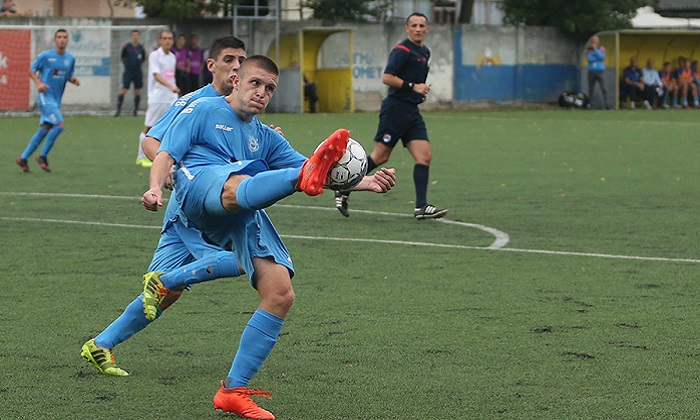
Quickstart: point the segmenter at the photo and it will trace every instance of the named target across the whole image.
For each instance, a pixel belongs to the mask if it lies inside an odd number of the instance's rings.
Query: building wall
[[[432,50],[428,80],[432,90],[423,108],[445,107],[464,101],[532,101],[555,102],[562,90],[577,90],[578,80],[576,47],[554,29],[473,25],[433,25],[426,39],[426,44]],[[78,76],[84,79],[82,87],[67,89],[64,104],[74,109],[107,110],[114,108],[122,71],[119,55],[121,46],[128,41],[130,29],[139,28],[142,32],[142,42],[148,52],[156,47],[156,35],[169,22],[155,19],[113,19],[17,18],[5,21],[16,26],[0,26],[0,32],[13,28],[32,31],[32,51],[23,51],[33,60],[39,52],[51,47],[52,34],[58,26],[69,30],[71,39],[68,49],[77,56]],[[406,37],[403,21],[394,23],[341,25],[353,31],[352,58],[347,47],[347,38],[331,36],[322,46],[318,55],[317,68],[335,68],[351,62],[355,111],[377,111],[387,90],[380,80],[391,48]],[[176,23],[169,26],[178,34],[198,34],[204,48],[217,37],[232,33],[232,21],[224,19],[202,19]],[[247,44],[248,54],[270,54],[274,59],[275,22],[259,22],[239,34]],[[320,22],[283,22],[282,33],[292,33],[303,27],[320,26]],[[26,98],[27,107],[33,106],[35,90],[32,84]],[[145,110],[147,99],[144,88],[141,108]],[[125,101],[125,108],[132,103],[130,90]],[[26,74],[26,69],[19,69],[20,73]],[[6,46],[0,45],[0,54]]]

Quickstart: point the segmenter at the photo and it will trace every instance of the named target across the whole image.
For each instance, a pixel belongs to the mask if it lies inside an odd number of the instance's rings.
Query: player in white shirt
[[[136,161],[136,165],[146,167],[151,167],[151,162],[146,156],[143,150],[142,145],[143,140],[150,129],[177,99],[180,91],[176,84],[175,78],[176,60],[174,53],[171,50],[174,40],[173,32],[169,30],[165,30],[161,32],[158,40],[160,47],[149,55],[148,78],[148,105],[146,113],[144,130],[140,133],[138,153]]]

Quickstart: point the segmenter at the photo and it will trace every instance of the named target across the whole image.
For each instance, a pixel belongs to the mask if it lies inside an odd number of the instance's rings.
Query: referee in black
[[[430,205],[427,200],[427,191],[429,176],[429,170],[432,154],[425,123],[417,106],[425,101],[431,87],[426,83],[429,67],[430,51],[424,44],[424,39],[429,29],[427,17],[421,13],[413,13],[406,20],[405,28],[408,38],[395,46],[391,52],[381,80],[388,88],[388,95],[382,102],[379,117],[379,123],[375,139],[375,146],[368,159],[368,172],[388,161],[395,145],[401,140],[415,160],[413,175],[416,196],[414,216],[418,220],[444,217],[449,210]],[[349,192],[335,192],[336,207],[345,217],[349,217],[348,206]]]
[[[117,106],[116,117],[120,116],[125,94],[133,82],[134,85],[134,105],[133,116],[137,116],[140,100],[140,93],[143,86],[143,78],[142,65],[145,61],[146,57],[145,51],[143,47],[139,42],[140,34],[138,30],[131,30],[131,41],[123,46],[121,52],[121,60],[124,66],[124,72],[122,78],[122,83],[117,102]]]

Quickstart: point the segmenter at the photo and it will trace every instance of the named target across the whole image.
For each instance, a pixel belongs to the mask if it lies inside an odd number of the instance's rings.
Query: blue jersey
[[[421,83],[425,83],[428,75],[429,68],[430,50],[425,46],[419,46],[407,39],[394,47],[390,54],[384,73],[397,76],[406,82]],[[388,90],[388,96],[419,104],[423,102],[423,96],[420,94],[411,90],[395,88],[390,86]]]
[[[173,104],[148,132],[148,136],[154,138],[159,141],[161,141],[166,132],[177,116],[191,103],[195,100],[204,97],[212,97],[221,96],[211,84],[209,84],[195,91],[182,96]]]
[[[67,51],[60,55],[54,48],[43,52],[39,55],[30,68],[32,72],[39,72],[39,79],[49,87],[46,91],[38,94],[37,101],[40,105],[52,105],[58,107],[60,106],[66,83],[74,75],[75,57]]]
[[[201,98],[193,102],[177,116],[162,142],[159,151],[167,151],[184,171],[177,171],[176,176],[184,172],[195,175],[204,168],[213,165],[229,165],[233,162],[260,160],[270,169],[300,168],[306,158],[291,147],[282,136],[255,117],[250,121],[243,121],[222,96]]]

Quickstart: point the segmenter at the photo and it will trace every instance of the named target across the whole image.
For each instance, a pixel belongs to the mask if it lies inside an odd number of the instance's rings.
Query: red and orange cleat
[[[338,162],[345,153],[349,137],[349,132],[345,129],[338,129],[324,141],[319,146],[309,159],[305,161],[300,173],[297,186],[297,190],[302,191],[311,196],[322,194],[328,172],[332,165]]]
[[[47,160],[46,157],[42,156],[37,156],[36,160],[39,165],[41,169],[47,172],[51,172],[51,168],[50,168]]]
[[[250,397],[251,395],[258,396],[262,396],[269,399],[271,395],[270,391],[260,390],[253,390],[242,387],[231,388],[231,389],[224,388],[223,381],[221,387],[213,399],[214,408],[228,413],[232,413],[244,418],[266,420],[275,420],[275,416],[271,413],[258,406]]]
[[[27,160],[20,157],[18,157],[16,161],[17,165],[20,166],[24,173],[25,172],[26,173],[30,172],[30,170],[28,166]]]

